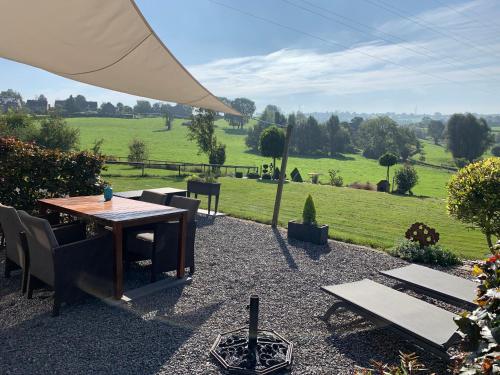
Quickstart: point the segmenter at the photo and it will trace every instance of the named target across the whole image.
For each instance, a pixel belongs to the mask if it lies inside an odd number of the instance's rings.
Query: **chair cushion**
[[[154,241],[154,232],[152,231],[148,231],[146,232],[142,232],[136,235],[136,238],[140,240],[153,243]]]

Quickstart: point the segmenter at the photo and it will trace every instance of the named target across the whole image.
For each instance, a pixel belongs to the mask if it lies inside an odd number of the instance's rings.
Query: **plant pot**
[[[327,243],[329,226],[327,225],[314,225],[301,223],[294,220],[288,222],[288,237],[291,238],[320,245],[324,245]]]
[[[217,182],[218,183],[213,183],[198,181],[188,181],[187,184],[187,190],[191,193],[203,195],[218,195],[220,191],[220,187],[221,183]]]

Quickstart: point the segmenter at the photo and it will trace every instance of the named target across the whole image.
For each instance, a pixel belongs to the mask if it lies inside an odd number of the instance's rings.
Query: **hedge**
[[[104,157],[86,152],[62,152],[58,150],[45,149],[33,143],[27,143],[11,138],[0,138],[0,203],[29,211],[36,210],[36,200],[44,198],[91,195],[99,194],[103,192],[104,182],[99,176],[104,164]]]

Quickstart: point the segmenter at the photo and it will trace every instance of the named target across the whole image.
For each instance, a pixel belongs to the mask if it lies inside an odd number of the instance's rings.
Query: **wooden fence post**
[[[280,206],[282,195],[284,182],[285,178],[286,170],[288,155],[289,146],[293,125],[288,125],[286,129],[285,143],[280,172],[280,175],[277,190],[272,221],[272,227],[277,227],[279,215]]]

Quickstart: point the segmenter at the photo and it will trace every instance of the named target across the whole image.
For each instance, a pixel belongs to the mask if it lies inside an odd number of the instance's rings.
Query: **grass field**
[[[405,197],[353,189],[309,184],[286,183],[280,212],[280,225],[286,227],[287,220],[300,218],[305,198],[310,193],[313,197],[316,205],[318,222],[330,225],[330,237],[341,240],[386,249],[392,247],[397,239],[402,237],[408,226],[417,221],[422,221],[438,229],[441,236],[440,242],[462,256],[469,258],[475,258],[483,256],[487,250],[484,238],[480,232],[469,230],[446,214],[444,200],[437,198],[427,198]],[[233,216],[269,223],[272,216],[276,184],[252,180],[231,178],[221,178],[222,184],[220,210]],[[106,180],[112,182],[114,191],[121,191],[169,186],[185,188],[186,184],[184,178],[165,170],[148,170],[149,176],[140,177],[140,171],[131,167],[113,165],[102,175]],[[201,204],[206,208],[206,198]]]
[[[163,130],[164,119],[158,118],[132,119],[99,118],[71,118],[67,121],[72,125],[80,129],[82,149],[89,148],[96,139],[104,138],[103,152],[109,155],[124,156],[128,155],[128,144],[133,137],[141,138],[150,146],[150,159],[191,162],[207,162],[206,156],[197,154],[195,144],[186,139],[186,127],[181,125],[182,120],[175,120],[173,130],[167,132]],[[385,168],[379,166],[376,160],[367,159],[357,154],[346,154],[344,158],[336,159],[329,158],[289,157],[288,170],[297,167],[305,179],[310,172],[321,172],[320,180],[327,181],[328,169],[336,169],[344,179],[344,184],[348,184],[356,181],[376,183],[385,177]],[[251,165],[259,166],[270,162],[270,159],[247,151],[244,141],[247,132],[232,129],[223,121],[219,121],[216,132],[219,139],[227,145],[227,157],[226,164]],[[419,176],[419,182],[414,191],[415,195],[445,198],[445,186],[451,175],[450,172],[433,168],[416,166]],[[438,155],[439,148],[432,152],[428,151],[438,147],[431,144],[425,144],[426,152]]]
[[[487,251],[484,238],[479,231],[473,231],[447,216],[445,206],[445,185],[452,173],[438,169],[418,166],[419,183],[413,192],[421,197],[406,197],[352,189],[308,184],[289,183],[285,186],[281,210],[280,225],[286,227],[287,220],[300,218],[305,198],[309,193],[313,195],[317,209],[319,222],[330,225],[330,237],[342,240],[384,249],[392,247],[397,239],[401,238],[409,225],[419,220],[437,228],[441,235],[441,243],[462,256],[469,258],[482,257]],[[145,119],[74,118],[67,121],[81,130],[81,149],[89,148],[96,139],[104,138],[103,150],[107,155],[126,156],[129,141],[134,137],[142,138],[150,145],[150,158],[175,161],[206,162],[205,155],[198,155],[194,144],[186,140],[186,127],[181,125],[181,120],[175,120],[173,131],[163,131],[163,122],[161,118]],[[276,184],[228,177],[221,179],[222,187],[220,210],[234,216],[267,223],[271,220]],[[304,176],[313,171],[323,173],[322,179],[326,180],[327,169],[339,169],[345,183],[356,181],[365,181],[377,182],[385,176],[385,170],[375,161],[353,154],[342,159],[293,157],[289,158],[288,171],[297,166]],[[126,166],[111,165],[103,174],[104,178],[112,184],[115,191],[160,187],[165,186],[186,187],[185,180],[168,171],[146,169],[146,177],[141,177],[139,170]],[[247,152],[244,143],[245,133],[228,128],[222,120],[217,129],[217,137],[227,145],[227,164],[261,165],[270,161],[258,155]],[[435,160],[444,159],[444,149],[429,143],[425,144],[428,154]]]

